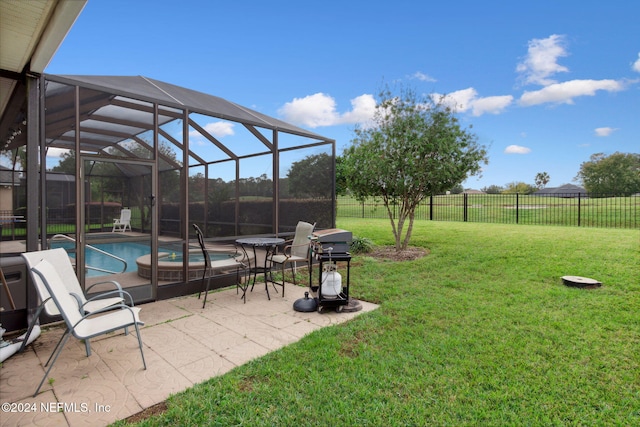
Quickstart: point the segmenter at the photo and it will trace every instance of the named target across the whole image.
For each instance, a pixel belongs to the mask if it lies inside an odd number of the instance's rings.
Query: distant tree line
[[[623,153],[617,152],[608,156],[602,153],[593,154],[588,161],[581,164],[580,169],[574,180],[580,183],[590,195],[627,196],[640,193],[640,154],[634,153]],[[546,186],[550,179],[548,173],[543,172],[536,174],[534,186],[523,182],[511,182],[504,187],[496,185],[491,185],[481,189],[484,193],[491,194],[515,193],[524,194],[531,194]]]

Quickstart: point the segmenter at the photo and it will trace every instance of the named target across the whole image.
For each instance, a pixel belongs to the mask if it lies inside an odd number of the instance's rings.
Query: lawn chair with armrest
[[[46,288],[51,300],[57,307],[66,325],[66,330],[45,364],[48,368],[34,394],[36,396],[55,363],[70,335],[86,342],[91,338],[131,326],[135,327],[144,369],[146,370],[146,366],[139,327],[145,324],[139,318],[140,307],[131,307],[121,304],[116,307],[120,310],[113,310],[116,306],[107,307],[101,310],[97,310],[87,314],[83,314],[83,306],[82,299],[79,294],[69,292],[56,267],[46,260],[42,260],[30,269],[33,275],[38,276]]]
[[[78,306],[82,308],[83,314],[111,308],[122,303],[127,303],[134,306],[131,295],[122,289],[121,285],[115,281],[102,281],[94,284],[87,289],[87,293],[95,286],[107,284],[113,286],[113,290],[98,294],[88,299],[83,292],[68,254],[64,248],[56,248],[47,250],[21,253],[22,257],[25,261],[29,271],[42,260],[47,260],[50,264],[55,265],[62,280],[69,293],[77,295],[80,302]],[[50,298],[48,290],[38,275],[31,274],[32,279],[40,300],[40,304],[34,316],[30,322],[22,346],[19,351],[23,351],[29,336],[34,327],[38,322],[43,309],[47,315],[52,316],[61,315],[56,305]],[[87,357],[92,353],[88,340],[85,342]]]
[[[297,263],[305,263],[309,266],[309,257],[310,241],[309,237],[315,228],[315,224],[299,221],[296,228],[293,240],[287,241],[281,253],[277,253],[271,256],[270,263],[281,265],[282,283],[278,283],[272,280],[273,283],[282,287],[282,293],[284,297],[285,275],[285,267],[288,263],[290,265],[293,277],[294,285],[296,284],[295,269]]]
[[[122,209],[120,214],[120,218],[116,218],[112,221],[114,221],[112,232],[115,232],[116,230],[125,232],[128,226],[129,230],[131,232],[131,224],[130,226],[131,218],[131,210],[127,208]]]

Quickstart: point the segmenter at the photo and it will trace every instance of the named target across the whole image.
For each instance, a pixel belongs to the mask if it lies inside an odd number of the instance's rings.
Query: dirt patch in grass
[[[428,250],[424,248],[411,246],[403,251],[396,251],[395,246],[380,246],[374,248],[372,251],[363,255],[379,259],[393,261],[409,261],[421,258],[429,254]]]
[[[147,408],[140,412],[129,417],[125,419],[126,424],[133,424],[144,420],[152,416],[164,413],[167,409],[166,401],[164,401]]]

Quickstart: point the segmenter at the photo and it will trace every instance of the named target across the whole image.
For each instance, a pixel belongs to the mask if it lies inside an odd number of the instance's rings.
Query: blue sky
[[[400,84],[425,94],[445,94],[459,106],[459,116],[464,126],[470,126],[488,148],[489,160],[481,178],[472,177],[463,184],[469,189],[520,181],[533,184],[537,172],[548,172],[551,187],[573,182],[581,164],[595,153],[640,152],[640,2],[628,0],[592,1],[485,1],[425,2],[399,0],[392,2],[326,0],[322,2],[279,1],[137,0],[90,0],[45,71],[52,74],[91,75],[141,75],[215,95],[335,139],[339,153],[350,144],[355,126],[371,117],[375,96],[384,84]]]

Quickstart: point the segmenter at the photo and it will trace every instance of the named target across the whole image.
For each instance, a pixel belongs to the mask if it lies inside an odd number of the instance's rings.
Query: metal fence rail
[[[515,224],[575,226],[610,228],[627,228],[636,229],[640,228],[640,196],[619,197],[597,194],[566,193],[550,195],[496,194],[469,194],[443,195],[427,197],[416,211],[414,219],[442,221],[455,221]],[[347,196],[338,196],[337,217],[378,218],[388,218],[388,213],[381,200],[369,199],[363,202]],[[397,218],[397,209],[394,205],[392,214]]]

